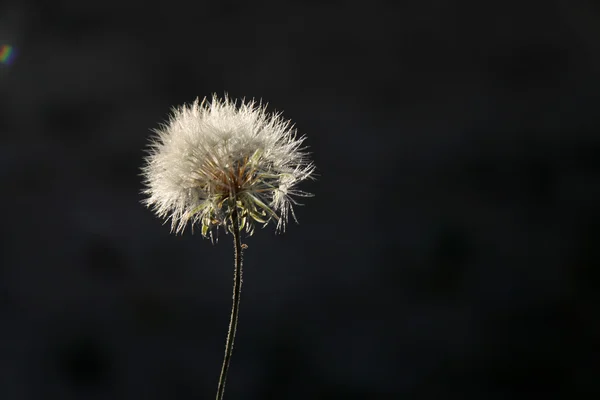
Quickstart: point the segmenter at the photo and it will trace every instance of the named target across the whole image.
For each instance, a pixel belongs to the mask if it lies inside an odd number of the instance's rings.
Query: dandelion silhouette
[[[289,214],[296,220],[292,206],[298,204],[294,197],[308,197],[313,195],[296,189],[298,183],[314,176],[314,166],[303,146],[304,137],[298,137],[290,121],[283,119],[280,114],[269,114],[262,103],[240,101],[239,105],[226,96],[221,100],[214,94],[211,102],[206,99],[173,109],[170,120],[155,130],[142,171],[145,187],[143,193],[147,195],[144,204],[154,210],[159,217],[171,222],[171,231],[176,234],[183,233],[187,225],[200,226],[202,236],[215,242],[221,226],[226,233],[231,232],[234,240],[234,269],[233,302],[223,364],[218,384],[217,400],[222,400],[236,331],[242,282],[242,252],[247,246],[241,242],[241,233],[244,229],[249,236],[253,234],[255,223],[266,225],[272,222],[276,225],[276,232],[284,232]]]

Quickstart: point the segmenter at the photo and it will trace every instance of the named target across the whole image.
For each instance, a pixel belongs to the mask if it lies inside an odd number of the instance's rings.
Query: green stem
[[[240,235],[240,228],[238,218],[238,212],[234,202],[233,210],[231,215],[233,228],[234,250],[234,259],[235,257],[234,270],[233,301],[228,332],[227,336],[225,353],[217,390],[216,400],[222,400],[223,398],[226,380],[234,343],[237,326],[242,284],[242,245]]]

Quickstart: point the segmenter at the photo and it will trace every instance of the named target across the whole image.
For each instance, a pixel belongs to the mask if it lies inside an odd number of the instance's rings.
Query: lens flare
[[[0,63],[9,65],[14,61],[15,57],[15,49],[13,46],[7,45],[1,45],[0,48]]]

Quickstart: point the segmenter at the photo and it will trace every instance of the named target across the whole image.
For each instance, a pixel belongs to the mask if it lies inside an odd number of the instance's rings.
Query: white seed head
[[[214,94],[212,100],[197,100],[192,104],[174,108],[168,122],[155,129],[142,172],[147,197],[143,203],[153,209],[160,218],[171,221],[171,232],[182,233],[188,223],[201,225],[203,237],[213,237],[213,232],[221,225],[226,231],[232,229],[232,213],[236,210],[240,227],[252,235],[255,222],[263,223],[276,222],[276,231],[284,231],[289,212],[295,218],[292,205],[297,203],[293,197],[298,196],[308,197],[312,195],[296,189],[296,184],[313,176],[314,168],[302,146],[305,137],[298,137],[290,121],[282,119],[281,114],[269,114],[261,103],[241,101],[239,105],[225,96],[222,101]]]

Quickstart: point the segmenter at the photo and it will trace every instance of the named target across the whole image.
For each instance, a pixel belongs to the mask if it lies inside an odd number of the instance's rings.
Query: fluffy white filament
[[[145,165],[142,170],[147,198],[143,202],[155,211],[159,217],[171,220],[171,230],[176,233],[182,233],[188,223],[202,225],[202,236],[212,235],[214,228],[221,226],[231,230],[232,207],[237,207],[240,225],[245,228],[250,235],[253,231],[253,222],[268,223],[275,220],[277,231],[283,231],[290,211],[295,220],[292,204],[297,204],[292,196],[311,196],[296,189],[296,185],[313,174],[314,168],[302,146],[305,137],[298,138],[290,121],[282,119],[281,114],[268,114],[264,105],[254,101],[237,103],[226,96],[222,101],[214,94],[211,102],[205,98],[201,103],[197,100],[192,104],[174,108],[170,120],[154,131]]]

